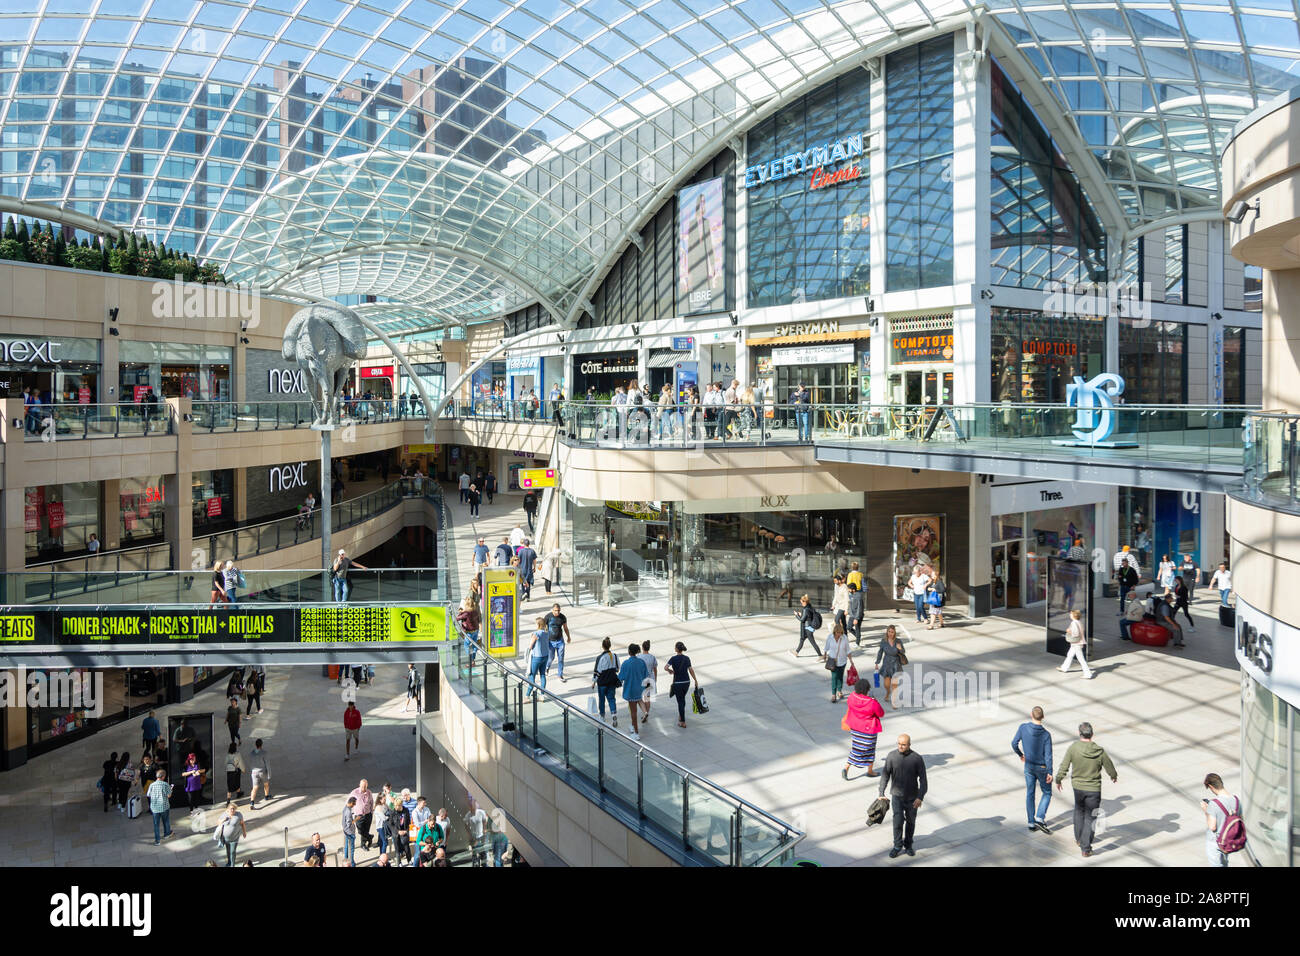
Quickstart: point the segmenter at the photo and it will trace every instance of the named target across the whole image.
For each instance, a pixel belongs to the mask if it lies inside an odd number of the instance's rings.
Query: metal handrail
[[[668,757],[644,745],[627,739],[627,743],[635,745],[639,760],[648,754],[657,762],[674,770],[687,781],[692,781],[737,806],[751,810],[774,830],[779,830],[782,838],[780,850],[788,850],[805,837],[805,833],[722,786],[697,774]],[[481,641],[473,641],[478,654],[484,661],[486,686],[486,664],[491,663],[502,677],[513,677],[520,682],[527,685],[561,708],[562,713],[570,716],[575,715],[589,723],[600,735],[617,732],[598,719],[551,693],[522,674],[512,672],[499,661],[489,656]],[[456,642],[457,674],[464,647],[464,640]],[[469,688],[474,691],[472,673],[467,680]],[[563,757],[567,763],[567,752]]]
[[[115,569],[104,569],[104,573],[116,572],[125,574],[138,573],[159,573],[170,569],[130,568],[123,571],[120,567],[120,557],[143,552],[165,550],[168,554],[168,563],[170,563],[170,544],[156,542],[127,548],[103,549],[94,553],[87,553],[25,565],[24,571],[39,572],[53,565],[76,561],[118,559],[119,567]],[[52,571],[48,573],[84,574],[84,571]]]

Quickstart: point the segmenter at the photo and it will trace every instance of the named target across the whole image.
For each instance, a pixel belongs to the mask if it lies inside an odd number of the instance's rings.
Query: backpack
[[[815,608],[811,608],[812,613],[810,622],[814,631],[819,630],[823,625],[823,621],[821,613]]]
[[[1213,801],[1225,815],[1225,819],[1215,835],[1215,842],[1219,851],[1225,854],[1230,854],[1243,849],[1247,841],[1245,824],[1240,814],[1240,807],[1239,798],[1235,798],[1234,810],[1230,814],[1217,798]]]

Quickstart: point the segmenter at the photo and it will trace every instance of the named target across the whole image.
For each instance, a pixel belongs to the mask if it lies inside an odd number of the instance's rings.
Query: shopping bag
[[[845,680],[847,686],[853,686],[859,681],[859,675],[855,665],[850,663]]]
[[[1092,812],[1093,820],[1093,839],[1101,838],[1105,833],[1108,825],[1106,813],[1103,808],[1098,807]]]
[[[697,686],[694,690],[692,696],[692,709],[694,714],[705,714],[709,712],[709,708],[706,702],[703,691]]]

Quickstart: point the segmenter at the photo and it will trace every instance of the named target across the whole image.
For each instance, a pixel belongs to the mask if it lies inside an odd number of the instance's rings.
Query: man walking
[[[1139,567],[1137,559],[1131,552],[1129,545],[1124,545],[1113,557],[1113,574],[1119,586],[1120,610],[1123,614],[1126,594],[1137,585],[1139,577]]]
[[[530,490],[524,494],[523,505],[529,527],[529,533],[535,531],[535,523],[536,513],[538,509],[538,498],[534,491]]]
[[[1061,791],[1068,772],[1072,772],[1071,781],[1075,799],[1073,824],[1075,838],[1084,858],[1092,856],[1093,814],[1101,805],[1101,775],[1103,768],[1113,783],[1117,782],[1117,772],[1107,753],[1093,741],[1093,727],[1089,722],[1079,724],[1079,739],[1070,745],[1056,775],[1056,788]]]
[[[461,503],[465,503],[468,498],[467,494],[470,484],[470,476],[463,469],[458,480],[459,485],[460,499]]]
[[[152,754],[155,746],[162,735],[161,728],[154,711],[150,710],[142,722],[141,729],[143,744],[143,752],[147,755]]]
[[[1245,842],[1244,824],[1240,822],[1241,813],[1240,800],[1226,789],[1220,775],[1211,772],[1204,778],[1204,786],[1213,794],[1209,800],[1202,800],[1201,805],[1206,819],[1206,853],[1210,866],[1225,867],[1229,866],[1227,853],[1243,847]],[[1220,835],[1227,833],[1228,850],[1223,850]],[[1237,817],[1236,821],[1229,825],[1229,817]]]
[[[374,803],[374,795],[368,785],[368,780],[361,779],[357,788],[349,794],[349,799],[355,799],[356,803],[353,810],[356,827],[364,851],[369,851],[373,840],[371,829],[373,819]]]
[[[1221,562],[1211,578],[1210,586],[1219,590],[1221,606],[1227,607],[1229,595],[1232,589],[1231,574],[1226,563]]]
[[[924,759],[910,747],[910,735],[902,734],[897,739],[897,750],[890,753],[885,761],[879,788],[879,796],[884,797],[888,788],[893,816],[893,847],[889,854],[891,860],[904,852],[914,857],[913,841],[917,812],[921,806],[928,788]]]
[[[167,774],[165,770],[159,769],[155,781],[149,785],[147,792],[153,821],[155,846],[160,845],[160,840],[171,836],[170,817],[170,802],[173,786],[167,782]],[[162,833],[160,838],[160,823],[162,828]]]
[[[1012,742],[1012,748],[1023,763],[1026,788],[1026,810],[1029,831],[1052,832],[1044,820],[1050,803],[1052,775],[1050,769],[1053,762],[1051,735],[1043,726],[1044,711],[1039,705],[1031,709],[1031,722],[1021,723]],[[1034,798],[1036,785],[1039,789],[1040,794],[1036,813]]]
[[[229,700],[229,706],[227,710],[226,719],[230,736],[230,742],[237,744],[241,742],[240,731],[241,719],[241,713],[237,697],[231,697]]]
[[[488,565],[490,552],[486,545],[484,536],[479,536],[473,552],[473,570],[475,577],[479,574],[480,570]]]
[[[351,749],[354,743],[359,753],[359,733],[362,723],[360,711],[357,709],[354,701],[349,701],[343,718],[345,733],[345,761],[349,760]]]
[[[1179,571],[1187,588],[1187,599],[1189,603],[1194,600],[1195,590],[1200,580],[1200,569],[1193,560],[1190,554],[1184,554],[1182,563],[1179,567]]]
[[[513,549],[511,545],[509,536],[505,536],[495,550],[494,555],[494,566],[499,567],[509,567],[511,558],[513,557]]]
[[[269,765],[262,738],[256,738],[254,744],[254,749],[249,756],[248,762],[251,778],[251,797],[249,809],[255,810],[259,792],[264,789],[265,793],[264,799],[270,800],[270,778]]]
[[[559,603],[554,603],[549,614],[543,620],[548,633],[548,646],[551,659],[557,664],[557,671],[560,681],[565,683],[564,668],[565,644],[572,642],[566,615],[562,613]]]
[[[519,561],[518,570],[521,602],[530,600],[531,594],[531,587],[533,582],[537,555],[530,545],[530,541],[526,536],[516,552],[516,556]]]

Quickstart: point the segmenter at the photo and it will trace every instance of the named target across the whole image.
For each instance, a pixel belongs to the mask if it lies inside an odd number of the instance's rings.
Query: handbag
[[[906,586],[903,591],[903,600],[914,600],[915,594],[913,590],[910,586]]]
[[[905,666],[910,662],[905,652],[902,647],[901,643],[898,644],[898,658],[900,666]]]
[[[859,675],[855,664],[850,664],[846,676],[845,681],[846,685],[851,686],[855,685],[859,679]]]

